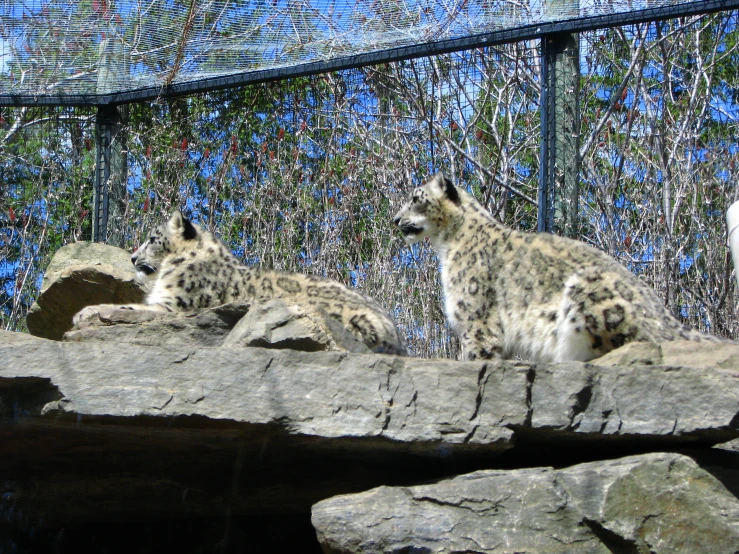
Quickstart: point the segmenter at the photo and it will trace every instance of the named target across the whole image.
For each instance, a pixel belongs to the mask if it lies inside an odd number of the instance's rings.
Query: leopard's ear
[[[197,230],[193,224],[188,219],[183,216],[179,210],[175,210],[172,215],[168,223],[170,229],[173,233],[181,236],[185,240],[194,240],[197,236]]]
[[[459,193],[453,182],[440,172],[435,175],[434,179],[437,183],[441,190],[444,194],[450,201],[456,205],[459,205],[461,201]]]

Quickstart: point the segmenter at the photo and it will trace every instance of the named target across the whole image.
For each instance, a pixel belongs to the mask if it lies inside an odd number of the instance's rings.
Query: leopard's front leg
[[[95,319],[109,319],[112,313],[117,310],[133,310],[159,312],[169,312],[174,311],[164,305],[156,304],[151,305],[145,304],[131,304],[127,305],[105,304],[87,306],[78,312],[73,317],[73,325],[77,325],[82,322],[89,321]]]

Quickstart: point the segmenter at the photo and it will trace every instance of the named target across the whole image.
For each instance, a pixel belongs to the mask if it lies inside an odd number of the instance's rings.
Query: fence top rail
[[[0,105],[12,106],[121,104],[334,71],[537,38],[552,33],[580,31],[729,10],[739,7],[739,0],[709,0],[682,2],[671,0],[532,0],[526,3],[513,0],[360,1],[356,0],[151,0],[145,3],[133,0],[93,0],[79,3],[66,0],[33,0],[23,3],[0,1]]]

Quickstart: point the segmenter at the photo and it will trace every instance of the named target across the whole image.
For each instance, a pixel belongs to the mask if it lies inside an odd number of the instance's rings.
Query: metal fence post
[[[96,128],[95,132],[96,152],[95,179],[93,197],[93,226],[92,241],[97,242],[104,242],[107,238],[108,198],[108,181],[110,174],[110,153],[111,131],[108,121],[110,117],[109,106],[99,106],[96,118]]]
[[[575,238],[578,234],[579,178],[579,91],[580,87],[579,38],[578,34],[556,33],[541,37],[541,148],[540,155],[538,226],[539,232],[556,232]],[[560,18],[565,11],[576,15],[578,3],[554,2],[547,8],[557,12]]]
[[[127,170],[124,117],[116,106],[103,105],[98,107],[96,122],[96,166],[93,199],[93,232],[92,241],[97,242],[105,242],[118,246],[123,246],[124,236],[121,226],[123,213]]]
[[[127,182],[127,156],[125,122],[128,111],[127,106],[118,107],[114,105],[98,105],[96,120],[96,166],[93,208],[93,242],[104,242],[123,247],[125,238],[122,226],[123,221],[125,189]],[[121,81],[127,77],[129,63],[127,50],[120,40],[107,38],[100,42],[97,84],[97,92],[101,94],[115,91]]]

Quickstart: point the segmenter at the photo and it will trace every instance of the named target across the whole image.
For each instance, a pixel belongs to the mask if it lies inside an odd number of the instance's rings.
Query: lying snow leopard
[[[461,342],[463,357],[469,360],[517,356],[530,360],[546,362],[588,361],[631,341],[661,342],[680,339],[718,341],[722,340],[684,327],[671,315],[652,289],[606,254],[578,241],[550,234],[532,234],[515,231],[499,223],[472,197],[438,173],[433,179],[413,191],[410,201],[396,214],[394,221],[409,244],[428,237],[441,262],[446,317]]]
[[[403,339],[393,320],[375,300],[334,281],[309,275],[271,271],[243,265],[219,239],[184,217],[179,211],[175,211],[169,220],[152,231],[148,239],[134,253],[131,259],[136,268],[154,281],[145,304],[123,306],[119,308],[161,311],[194,311],[235,301],[264,301],[274,298],[282,298],[289,302],[318,309],[339,322],[375,352],[405,355],[406,350]],[[74,317],[75,324],[98,311],[99,306],[88,306]]]

